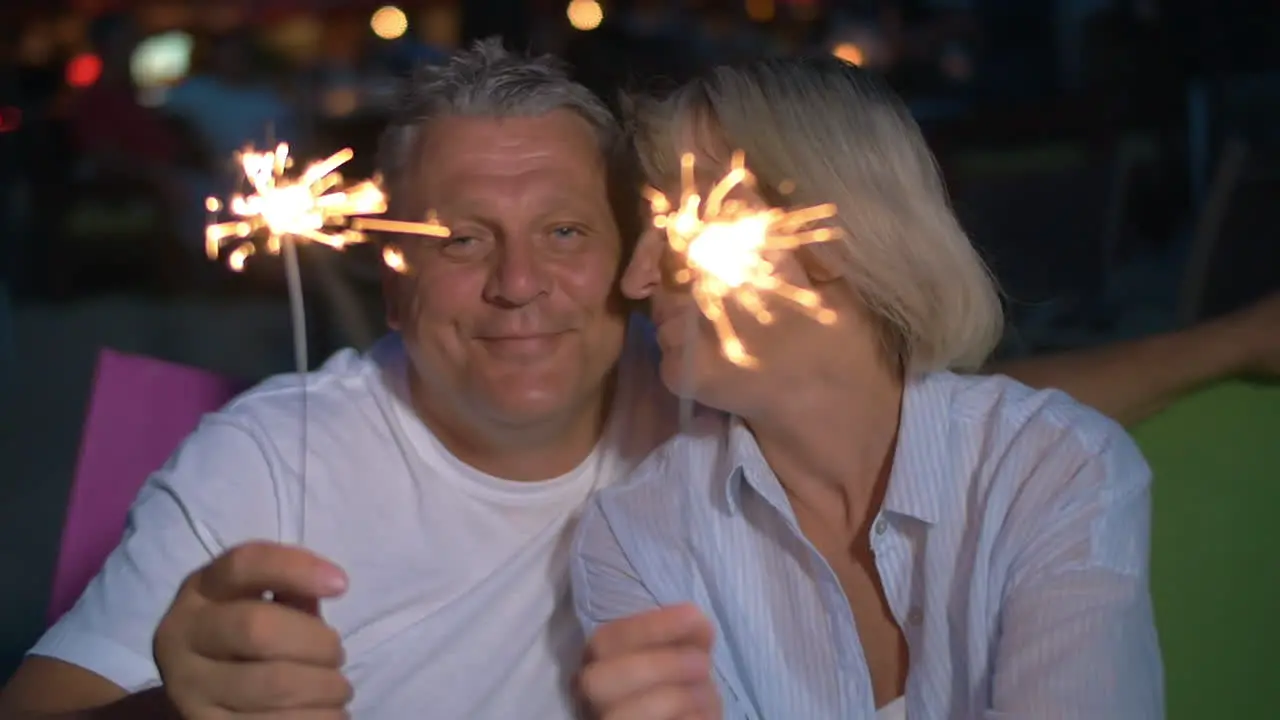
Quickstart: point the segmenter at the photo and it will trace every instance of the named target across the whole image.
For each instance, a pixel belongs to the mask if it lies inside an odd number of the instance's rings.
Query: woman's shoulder
[[[1058,390],[1036,390],[1006,376],[964,376],[942,373],[925,381],[944,385],[949,402],[949,442],[969,451],[959,455],[973,457],[977,475],[990,475],[993,482],[1018,485],[1043,480],[1056,467],[1060,473],[1077,473],[1086,466],[1102,471],[1092,474],[1106,484],[1148,483],[1148,470],[1138,448],[1126,430],[1115,421]]]
[[[953,419],[957,420],[962,428],[1006,438],[1011,443],[1062,443],[1076,446],[1083,452],[1096,453],[1117,442],[1129,442],[1129,436],[1122,426],[1100,412],[1077,401],[1065,392],[1054,389],[1035,389],[1004,375],[968,376],[940,373],[928,381],[949,385]]]
[[[951,375],[941,381],[952,384],[951,438],[955,457],[969,457],[969,482],[986,486],[978,495],[1016,515],[1043,517],[1073,507],[1092,506],[1103,511],[1126,498],[1147,495],[1152,473],[1133,439],[1119,423],[1056,389],[1035,389],[1001,375],[966,377]]]

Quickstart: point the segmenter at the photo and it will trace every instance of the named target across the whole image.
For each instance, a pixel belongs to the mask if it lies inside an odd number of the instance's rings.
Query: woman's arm
[[[1036,465],[1036,480],[1026,485],[1026,496],[1009,512],[1019,530],[1010,534],[1012,560],[1001,607],[991,692],[991,717],[1042,718],[1049,720],[1092,720],[1098,718],[1157,720],[1164,718],[1162,666],[1149,588],[1150,505],[1150,471],[1133,442],[1116,428],[1101,451],[1085,459],[1079,447],[1055,448]]]
[[[615,533],[599,504],[598,498],[594,498],[588,504],[580,521],[571,552],[571,579],[575,611],[588,638],[602,624],[659,608],[657,600],[644,584],[623,550]]]
[[[1137,424],[1199,386],[1241,373],[1280,373],[1280,292],[1241,311],[1182,330],[1087,350],[1060,353],[993,364],[986,370],[1010,376],[1032,387],[1060,389],[1127,426]]]
[[[571,579],[575,610],[589,639],[577,688],[589,717],[601,717],[615,713],[632,717],[740,717],[739,713],[722,713],[724,691],[711,663],[714,633],[710,622],[692,605],[661,607],[630,562],[596,497],[587,505],[571,550]]]

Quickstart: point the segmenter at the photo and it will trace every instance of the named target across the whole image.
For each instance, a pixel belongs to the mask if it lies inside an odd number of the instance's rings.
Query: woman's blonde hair
[[[741,150],[766,197],[780,202],[779,189],[787,184],[786,206],[801,206],[830,202],[836,204],[843,241],[809,246],[819,261],[841,271],[877,320],[890,358],[910,374],[944,369],[971,370],[980,367],[1000,339],[1003,321],[1001,303],[992,277],[951,210],[937,165],[912,117],[898,98],[867,72],[831,57],[765,60],[738,67],[719,67],[661,100],[633,100],[629,103],[641,162],[651,182],[668,182],[678,174],[679,155],[694,148],[679,146],[708,124],[730,148]]]

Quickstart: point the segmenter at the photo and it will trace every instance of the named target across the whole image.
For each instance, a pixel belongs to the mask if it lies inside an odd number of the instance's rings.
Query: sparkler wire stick
[[[308,403],[309,367],[306,312],[297,244],[291,234],[282,238],[284,269],[290,307],[295,369],[302,383],[301,406],[301,445],[299,465],[300,489],[300,505],[299,544],[305,544],[306,513],[308,489],[307,476],[308,454],[308,428],[309,424]]]
[[[366,232],[384,232],[446,238],[451,232],[430,213],[425,222],[378,220],[367,217],[387,212],[386,197],[375,179],[346,185],[337,170],[355,155],[350,149],[343,149],[326,158],[312,163],[295,176],[286,175],[293,163],[287,143],[278,143],[274,151],[256,152],[248,148],[237,157],[253,193],[232,195],[225,207],[235,219],[218,223],[213,215],[223,209],[223,202],[211,197],[205,202],[211,217],[206,229],[206,251],[211,260],[217,260],[228,241],[237,243],[227,255],[227,265],[234,271],[242,270],[247,259],[258,251],[251,237],[265,235],[264,249],[267,254],[282,254],[289,300],[295,369],[302,381],[301,451],[299,468],[301,514],[298,543],[305,542],[307,493],[308,417],[308,360],[306,312],[298,250],[299,243],[313,242],[338,250],[367,240]],[[402,251],[389,244],[382,251],[383,262],[400,273],[409,271]]]
[[[693,417],[694,401],[692,396],[694,391],[693,380],[693,374],[695,370],[695,344],[697,340],[698,326],[698,314],[690,312],[687,316],[685,331],[685,340],[682,361],[682,386],[679,396],[679,428],[681,433],[686,433],[691,429]]]

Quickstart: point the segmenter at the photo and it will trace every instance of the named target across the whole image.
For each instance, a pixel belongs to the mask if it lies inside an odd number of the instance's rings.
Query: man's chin
[[[490,391],[486,393],[491,415],[500,423],[515,426],[532,425],[561,418],[574,404],[577,394],[576,389],[563,382],[556,382],[550,378],[519,378],[505,377],[501,382],[490,385]]]

